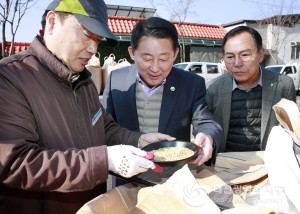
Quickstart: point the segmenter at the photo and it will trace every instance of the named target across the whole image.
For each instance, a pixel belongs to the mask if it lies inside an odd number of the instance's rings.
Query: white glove
[[[155,167],[154,162],[142,157],[147,155],[147,152],[133,146],[125,145],[118,145],[114,146],[111,146],[107,147],[108,158],[109,170],[122,176],[128,178],[133,176],[142,172],[144,172],[151,168],[152,169],[156,168]]]

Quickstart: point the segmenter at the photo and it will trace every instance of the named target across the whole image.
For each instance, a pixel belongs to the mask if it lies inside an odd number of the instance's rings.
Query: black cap
[[[81,24],[91,32],[99,36],[106,38],[109,43],[116,45],[117,43],[117,39],[111,31],[108,26],[108,21],[107,8],[105,2],[102,0],[53,0],[48,6],[46,10],[50,10],[60,12],[66,12],[71,13],[78,19]]]

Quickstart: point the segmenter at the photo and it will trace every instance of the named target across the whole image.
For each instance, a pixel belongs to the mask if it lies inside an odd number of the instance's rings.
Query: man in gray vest
[[[146,133],[157,131],[170,135],[181,141],[191,141],[191,123],[193,126],[193,133],[195,137],[194,143],[199,146],[200,154],[195,160],[194,163],[199,165],[210,160],[214,153],[219,150],[220,141],[222,138],[222,131],[220,125],[215,122],[212,115],[208,110],[205,98],[206,94],[205,83],[203,77],[172,67],[179,51],[178,36],[175,26],[170,22],[161,18],[155,17],[151,17],[136,24],[133,30],[131,40],[131,45],[128,49],[131,59],[135,61],[135,65],[112,71],[106,84],[103,96],[103,105],[107,110],[120,125],[134,131],[140,131]],[[141,148],[146,145],[140,144]]]
[[[228,73],[224,74],[216,79],[208,88],[207,95],[207,101],[209,109],[222,127],[224,131],[224,143],[221,147],[221,151],[256,151],[265,149],[268,136],[273,126],[279,124],[272,109],[274,105],[284,98],[294,101],[296,100],[296,93],[293,81],[290,77],[266,70],[259,65],[264,60],[264,50],[262,46],[262,39],[259,33],[255,29],[245,26],[240,26],[229,31],[224,37],[222,48],[225,63]]]

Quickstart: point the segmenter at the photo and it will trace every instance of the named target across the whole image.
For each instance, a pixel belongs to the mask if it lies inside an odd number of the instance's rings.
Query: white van
[[[184,70],[187,71],[195,73],[203,77],[204,77],[206,85],[207,88],[212,82],[213,80],[214,79],[224,73],[224,69],[222,67],[220,63],[204,62],[186,62],[182,63],[178,63],[173,66]]]
[[[285,65],[278,65],[266,66],[265,68],[274,72],[281,73],[279,74],[284,74],[289,76],[293,79],[295,87],[297,94],[300,94],[300,73],[299,66],[296,64],[289,64]]]

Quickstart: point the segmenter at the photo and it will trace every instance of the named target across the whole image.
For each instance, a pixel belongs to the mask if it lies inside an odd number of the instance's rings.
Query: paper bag
[[[254,166],[264,164],[264,151],[255,151],[251,152],[236,152],[218,153],[216,158],[215,169],[217,171],[223,171],[223,170],[236,168]]]
[[[179,170],[174,173],[165,183],[156,185],[152,187],[143,188],[139,191],[138,196],[138,202],[136,207],[146,213],[213,213],[221,213],[220,209],[213,202],[208,196],[205,190],[204,191],[197,182],[194,177],[191,173],[187,165],[185,165]]]
[[[295,102],[283,99],[273,107],[276,116],[282,126],[277,126],[273,127],[268,138],[265,154],[265,164],[267,169],[272,190],[275,189],[278,194],[284,193],[286,195],[287,199],[280,198],[282,204],[286,204],[288,205],[279,207],[286,210],[279,210],[284,213],[300,213],[300,168],[299,164],[300,148],[300,112]]]
[[[119,186],[104,194],[102,194],[87,203],[77,211],[77,214],[125,214],[132,213],[133,208],[134,210],[135,208],[135,213],[140,213],[137,208],[136,210],[135,206],[137,202],[137,197],[138,191],[142,188],[130,183],[124,185],[120,186]]]

